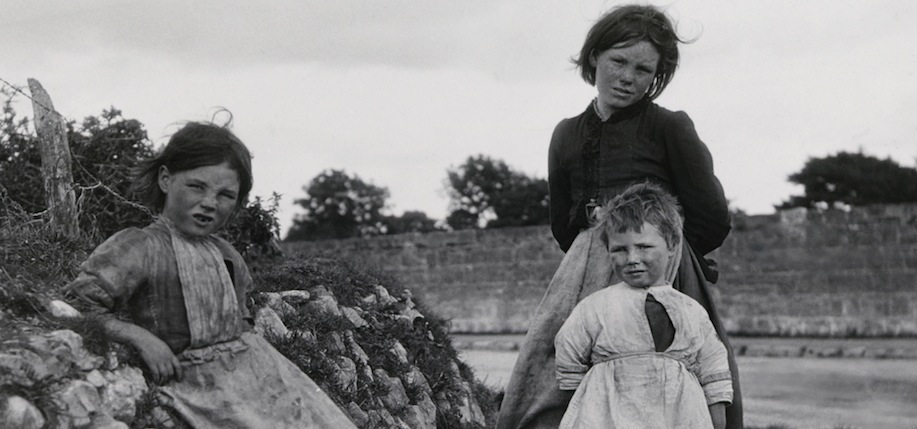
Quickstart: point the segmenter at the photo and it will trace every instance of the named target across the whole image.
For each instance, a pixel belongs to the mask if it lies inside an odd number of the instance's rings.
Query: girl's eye
[[[191,184],[190,184],[187,186],[193,189],[197,189],[198,190],[203,189],[203,186],[199,184],[193,183]]]

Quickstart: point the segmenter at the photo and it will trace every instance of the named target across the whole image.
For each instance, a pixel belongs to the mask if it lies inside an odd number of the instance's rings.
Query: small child
[[[81,274],[67,286],[67,292],[79,306],[103,317],[105,329],[112,337],[135,348],[143,361],[160,403],[192,428],[355,428],[351,421],[316,384],[265,340],[251,331],[251,318],[244,302],[253,281],[241,255],[226,241],[214,235],[243,206],[252,187],[251,157],[247,148],[228,128],[206,123],[189,123],[175,133],[161,153],[144,164],[134,183],[135,190],[159,216],[147,228],[126,228],[103,242],[81,266]],[[114,314],[124,309],[130,320],[119,320]]]
[[[725,406],[732,401],[733,391],[726,350],[717,335],[707,313],[698,302],[672,288],[671,282],[680,259],[675,257],[682,244],[682,223],[676,199],[657,186],[648,183],[631,186],[597,211],[595,228],[609,251],[615,275],[623,281],[593,293],[578,304],[555,337],[557,378],[561,390],[576,390],[561,422],[560,428],[725,428]]]

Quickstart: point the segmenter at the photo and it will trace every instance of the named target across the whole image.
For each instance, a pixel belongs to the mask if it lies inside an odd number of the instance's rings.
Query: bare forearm
[[[712,404],[708,406],[711,417],[713,424],[714,429],[725,429],[726,424],[725,411],[725,403],[721,402],[717,402],[719,403]]]
[[[173,379],[182,380],[182,369],[179,361],[166,343],[149,331],[135,324],[115,319],[111,319],[105,322],[105,329],[115,340],[129,344],[137,350],[149,370],[152,380],[158,384],[163,384]]]

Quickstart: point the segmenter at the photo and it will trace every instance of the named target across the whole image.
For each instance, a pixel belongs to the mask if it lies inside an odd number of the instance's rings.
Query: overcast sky
[[[390,190],[392,213],[418,209],[437,219],[445,217],[448,201],[442,188],[446,170],[481,152],[530,175],[546,177],[547,150],[551,133],[558,120],[580,114],[595,95],[595,89],[582,81],[570,63],[593,20],[619,2],[576,0],[402,1],[184,1],[0,0],[0,78],[23,87],[29,77],[39,79],[64,117],[78,120],[112,106],[143,122],[156,145],[164,144],[181,120],[206,120],[218,105],[235,114],[235,131],[254,153],[255,195],[283,194],[280,216],[285,233],[298,209],[292,201],[305,195],[302,187],[325,168],[342,169]],[[682,60],[675,78],[657,102],[665,108],[687,111],[714,157],[716,172],[734,206],[753,214],[771,213],[775,204],[803,191],[786,180],[810,158],[857,150],[914,168],[917,157],[917,1],[718,1],[672,0],[660,3],[676,21],[682,35],[696,41],[681,47]],[[31,105],[19,103],[19,113],[31,115]]]

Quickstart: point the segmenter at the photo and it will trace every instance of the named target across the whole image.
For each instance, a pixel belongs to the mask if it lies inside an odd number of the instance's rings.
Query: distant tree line
[[[422,211],[410,210],[398,215],[391,215],[388,189],[341,170],[324,170],[304,186],[305,195],[294,202],[304,210],[295,217],[286,237],[289,241],[329,239],[479,228],[494,228],[549,224],[547,180],[514,169],[501,160],[478,154],[467,157],[461,164],[447,168],[443,184],[449,199],[447,217],[442,220],[431,219]],[[120,110],[112,107],[99,114],[67,123],[68,138],[73,159],[81,229],[101,239],[125,227],[146,225],[151,219],[151,213],[137,203],[129,188],[132,169],[156,152],[139,120],[125,118]],[[801,170],[787,177],[789,181],[803,186],[804,194],[792,196],[774,208],[858,206],[876,204],[917,202],[917,169],[902,166],[890,159],[882,159],[861,153],[840,152],[833,155],[809,158]],[[3,86],[0,90],[3,99],[0,120],[0,216],[14,205],[24,212],[39,213],[45,210],[37,138],[29,128],[29,118],[19,116],[13,108],[14,92]],[[280,235],[277,217],[277,194],[266,201],[255,198],[224,232],[242,250]]]
[[[780,209],[799,207],[815,207],[819,204],[835,207],[839,205],[860,206],[875,204],[885,204],[917,202],[917,169],[904,167],[889,158],[881,159],[860,153],[841,152],[821,158],[810,158],[800,171],[789,176],[789,182],[804,186],[804,194],[791,197],[775,208]]]
[[[440,223],[419,211],[409,211],[400,216],[385,215],[389,193],[387,189],[364,181],[359,177],[339,170],[328,170],[320,174],[304,187],[307,197],[295,201],[306,211],[296,217],[286,239],[290,241],[359,237],[399,233],[538,225],[549,224],[548,187],[546,179],[529,176],[510,167],[503,161],[480,154],[469,157],[460,165],[447,169],[444,184],[449,200],[447,218]],[[881,159],[861,153],[840,152],[834,155],[810,158],[801,170],[789,176],[788,181],[804,186],[804,194],[792,196],[774,207],[779,210],[797,207],[815,208],[917,202],[917,169],[902,166],[890,159]],[[741,217],[745,215],[741,210],[733,209],[734,215]]]
[[[294,201],[304,212],[296,216],[286,237],[287,241],[349,238],[413,232],[422,233],[434,231],[548,224],[548,192],[546,180],[532,177],[511,168],[504,162],[484,155],[475,155],[467,158],[461,165],[447,169],[444,183],[449,199],[449,213],[445,221],[439,223],[421,211],[407,211],[399,216],[386,214],[389,210],[388,199],[390,194],[387,188],[365,181],[357,175],[334,169],[323,171],[302,188],[307,196]]]

